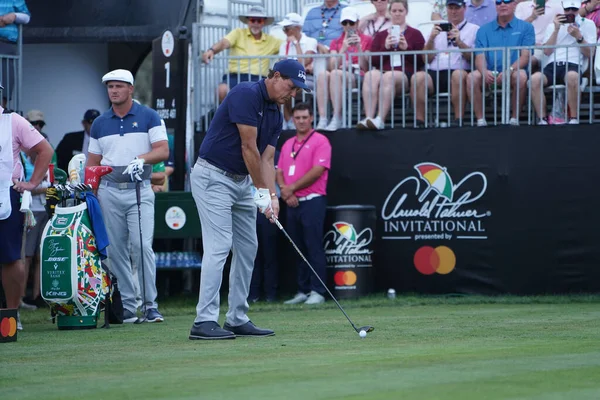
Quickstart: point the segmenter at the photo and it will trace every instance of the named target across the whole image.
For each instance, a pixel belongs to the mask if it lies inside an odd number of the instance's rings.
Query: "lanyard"
[[[448,39],[448,47],[456,46],[456,39],[454,38],[452,39]],[[466,19],[462,25],[458,27],[459,32],[465,27],[468,22]]]
[[[314,130],[312,130],[308,137],[304,140],[302,141],[298,150],[297,152],[295,149],[296,142],[295,139],[293,145],[292,143],[292,148],[291,157],[295,160],[299,154],[300,152],[304,147],[304,146],[316,131]]]
[[[372,31],[372,36],[375,36],[389,20],[387,17],[386,17],[379,27],[376,30],[375,27],[375,20],[371,20],[370,23],[373,33]]]
[[[329,18],[330,19],[326,20],[325,15],[326,8],[324,7],[325,6],[321,7],[322,15],[321,13],[322,21],[323,21],[322,24],[323,28],[327,28],[336,14],[340,7],[340,6],[339,2],[333,13]]]

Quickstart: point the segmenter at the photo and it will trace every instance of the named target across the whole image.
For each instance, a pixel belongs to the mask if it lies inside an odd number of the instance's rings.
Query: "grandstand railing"
[[[6,104],[4,104],[4,100],[2,99],[2,105],[5,109],[15,111],[21,111],[20,106],[21,102],[22,84],[22,51],[23,47],[22,38],[22,25],[18,24],[17,54],[0,54],[0,82],[4,88],[1,98],[6,99]]]
[[[218,105],[217,87],[225,75],[225,82],[229,83],[228,75],[229,63],[257,62],[260,66],[262,60],[271,67],[281,56],[248,57],[217,55],[209,66],[201,62],[201,52],[194,52],[197,56],[194,64],[196,88],[195,121],[200,124],[197,129],[206,130],[210,122],[211,114]],[[298,58],[313,58],[315,71],[325,69],[325,63],[332,63],[351,73],[344,75],[342,81],[342,128],[354,127],[364,116],[362,89],[366,78],[362,75],[355,73],[356,66],[349,62],[344,54],[310,54]],[[482,104],[486,121],[490,125],[507,124],[510,119],[512,91],[509,74],[502,74],[502,84],[491,89],[484,85],[482,91]],[[414,117],[414,107],[410,97],[410,90],[425,90],[410,82],[401,84],[401,93],[392,96],[391,111],[386,121],[386,128],[409,127],[416,127],[417,123]],[[577,116],[581,123],[592,123],[599,122],[595,116],[595,110],[600,107],[595,95],[600,93],[598,89],[600,83],[589,78],[595,74],[588,75],[595,67],[593,56],[579,73],[586,78],[580,87],[584,89],[578,103]],[[448,93],[430,93],[425,91],[425,127],[443,127],[454,119]],[[531,101],[532,88],[529,83],[526,87],[526,98],[518,118],[521,124],[535,125],[537,119]],[[510,53],[524,49],[531,50],[535,47],[503,48],[477,49],[477,52],[494,51],[498,54],[495,70],[500,70],[499,65],[509,65]],[[552,108],[554,99],[559,92],[563,91],[567,99],[570,88],[566,85],[555,85],[550,81],[548,87],[540,90],[548,97],[547,108]],[[361,58],[366,71],[373,69],[374,60],[378,59],[380,65],[383,58],[390,56],[390,52],[353,54]],[[475,126],[477,121],[473,108],[468,101],[463,117],[460,122],[461,126]],[[315,90],[310,94],[301,94],[303,100],[312,100],[316,125],[319,119],[317,104],[315,95],[325,88],[320,88],[315,75]],[[406,59],[414,60],[427,54],[437,54],[436,49],[430,51],[400,52],[404,66]],[[549,48],[573,51],[573,46],[537,46],[543,49]],[[449,53],[472,53],[474,49],[448,49]],[[331,117],[331,106],[327,93],[327,118]],[[378,105],[383,101],[383,90],[378,90]],[[471,71],[475,69],[475,54],[469,63]],[[269,68],[263,67],[260,71],[260,75],[266,76]],[[473,99],[473,90],[467,81],[467,88]],[[531,71],[531,56],[525,70]],[[567,115],[567,105],[565,100],[563,113]],[[547,59],[552,63],[555,52]],[[594,47],[597,45],[580,45],[579,47]],[[427,63],[423,71],[429,71]],[[462,93],[462,82],[458,90]],[[352,85],[350,79],[357,83]],[[517,83],[517,91],[521,90]]]

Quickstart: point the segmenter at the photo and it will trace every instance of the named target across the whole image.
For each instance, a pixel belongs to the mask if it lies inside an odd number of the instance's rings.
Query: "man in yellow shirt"
[[[251,56],[253,59],[230,59],[228,73],[224,75],[223,82],[218,86],[219,102],[223,101],[229,90],[240,82],[247,81],[258,81],[267,75],[269,70],[269,58],[260,58],[260,56],[278,55],[281,40],[263,32],[263,28],[273,23],[275,18],[267,16],[263,6],[251,6],[246,14],[239,16],[240,21],[248,25],[248,27],[235,29],[228,34],[202,54],[203,63],[210,63],[216,54],[227,49],[231,49],[230,56]]]

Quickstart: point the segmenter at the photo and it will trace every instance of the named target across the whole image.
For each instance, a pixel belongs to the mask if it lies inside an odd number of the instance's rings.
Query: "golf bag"
[[[86,202],[72,207],[64,207],[56,206],[54,215],[44,229],[41,244],[41,257],[40,280],[42,298],[49,304],[53,315],[57,315],[57,325],[59,329],[96,329],[98,316],[101,310],[101,305],[105,300],[110,290],[110,277],[102,266],[100,257],[90,219]]]

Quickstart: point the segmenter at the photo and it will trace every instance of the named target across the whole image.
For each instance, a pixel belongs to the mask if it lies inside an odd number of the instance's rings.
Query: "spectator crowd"
[[[521,110],[530,100],[537,116],[536,121],[540,125],[563,122],[548,117],[544,88],[556,85],[566,85],[568,115],[565,122],[579,124],[579,108],[583,78],[592,78],[595,45],[598,37],[600,21],[600,1],[558,0],[434,0],[429,22],[410,27],[407,17],[415,4],[406,0],[371,0],[375,12],[366,16],[354,2],[348,5],[337,0],[325,0],[321,5],[311,8],[304,17],[293,12],[278,22],[261,6],[251,6],[246,14],[239,17],[249,27],[235,29],[207,50],[202,56],[204,63],[210,63],[216,54],[230,48],[230,56],[246,56],[230,60],[228,71],[219,87],[219,100],[240,81],[256,81],[267,75],[271,55],[278,59],[295,58],[304,64],[316,105],[316,128],[321,131],[335,131],[344,125],[342,111],[346,97],[344,91],[361,93],[361,117],[355,126],[359,129],[375,130],[384,129],[395,102],[403,107],[412,105],[416,127],[427,127],[426,102],[437,93],[448,93],[453,116],[450,125],[461,126],[468,111],[472,110],[477,126],[486,126],[485,108],[490,96],[508,88],[510,95],[510,125],[518,125]],[[284,118],[283,129],[295,129],[291,111],[293,104],[307,98],[300,94],[283,108]],[[268,26],[275,23],[281,27],[286,38],[282,40],[266,32]]]

